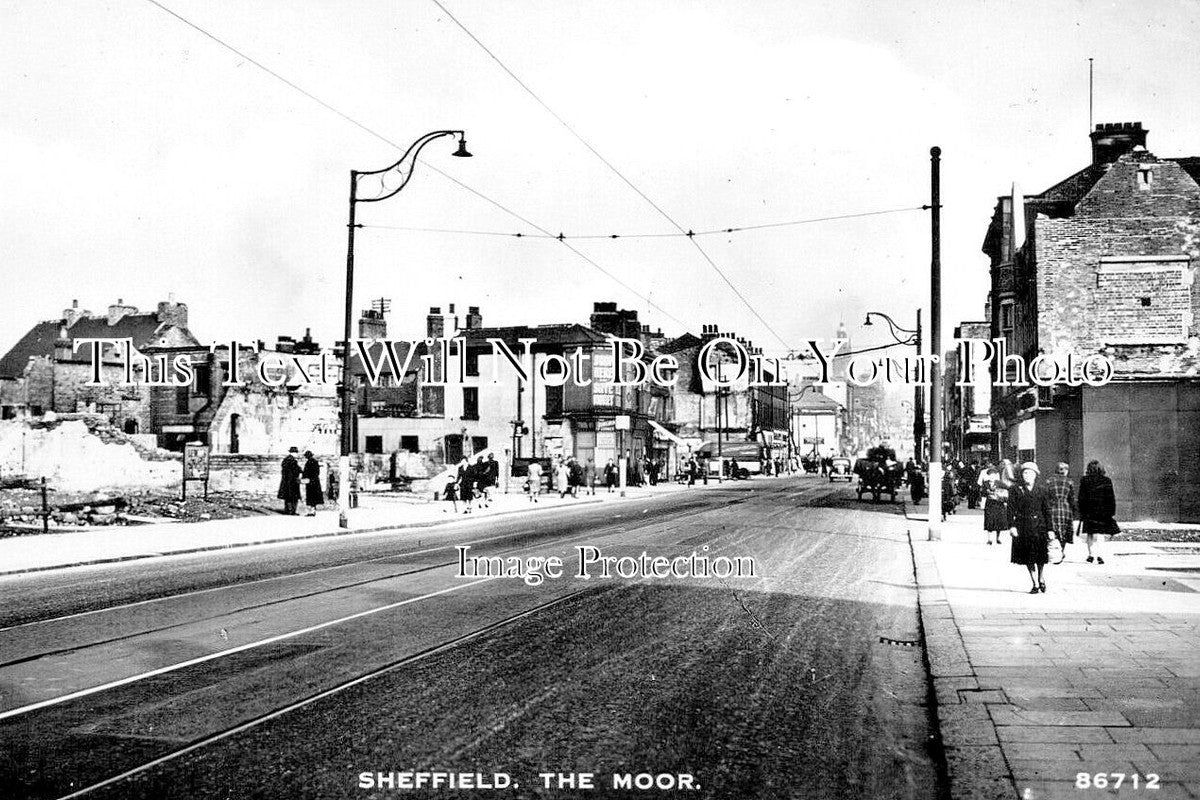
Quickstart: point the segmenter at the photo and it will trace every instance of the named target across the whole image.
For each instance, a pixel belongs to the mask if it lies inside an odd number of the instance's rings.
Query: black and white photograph
[[[1200,800],[1200,47],[1198,0],[848,0],[0,0],[0,797],[16,800],[165,800],[621,797],[830,800]]]

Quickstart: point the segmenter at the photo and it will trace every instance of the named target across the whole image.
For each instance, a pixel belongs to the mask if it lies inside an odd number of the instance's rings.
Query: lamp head
[[[465,136],[460,136],[459,145],[457,150],[452,155],[456,157],[472,157],[472,155],[466,148]]]

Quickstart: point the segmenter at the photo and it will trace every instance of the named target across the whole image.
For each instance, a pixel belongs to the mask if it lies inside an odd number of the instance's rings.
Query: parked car
[[[844,457],[833,457],[830,464],[829,479],[831,483],[837,480],[844,480],[847,482],[854,482],[854,476],[851,459]]]

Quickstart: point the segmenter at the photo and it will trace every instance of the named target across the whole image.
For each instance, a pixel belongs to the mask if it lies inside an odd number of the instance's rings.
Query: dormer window
[[[1138,170],[1138,188],[1141,190],[1149,190],[1153,183],[1154,174],[1152,168],[1147,165],[1141,165]]]

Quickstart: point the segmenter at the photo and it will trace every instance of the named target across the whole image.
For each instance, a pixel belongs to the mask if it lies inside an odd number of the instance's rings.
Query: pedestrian
[[[473,468],[476,484],[478,491],[478,505],[481,507],[486,507],[490,505],[490,469],[484,461],[483,457],[479,456]]]
[[[608,493],[612,493],[614,489],[618,484],[618,469],[611,458],[609,459],[604,469],[604,477]]]
[[[297,459],[298,447],[289,447],[288,453],[282,463],[280,485],[276,496],[285,502],[283,513],[287,515],[296,515],[300,496],[300,480],[302,471]]]
[[[1052,526],[1052,511],[1050,498],[1044,486],[1038,482],[1039,470],[1035,462],[1026,462],[1021,465],[1021,480],[1009,490],[1008,507],[1010,532],[1012,536],[1010,562],[1026,566],[1032,583],[1031,594],[1046,593],[1046,586],[1043,576],[1043,569],[1049,558],[1049,539],[1054,533]]]
[[[993,534],[997,545],[1001,544],[1001,533],[1009,528],[1007,503],[1009,495],[1009,489],[1004,486],[1000,472],[994,464],[988,463],[981,472],[977,480],[984,503],[984,525],[988,545],[993,545]]]
[[[447,481],[444,486],[442,494],[442,500],[452,502],[453,513],[458,514],[458,504],[457,500],[458,494],[458,488],[457,475],[453,472],[448,474]]]
[[[1105,564],[1100,551],[1105,536],[1118,534],[1120,530],[1115,520],[1115,494],[1112,482],[1098,460],[1092,460],[1087,465],[1084,477],[1080,481],[1078,497],[1078,509],[1081,522],[1081,534],[1086,537],[1085,541],[1088,550],[1087,563]]]
[[[587,457],[584,469],[584,481],[587,494],[595,496],[596,472],[596,466],[592,457]]]
[[[581,489],[585,483],[585,477],[583,468],[576,459],[573,457],[568,460],[570,493],[573,498],[578,498]]]
[[[690,455],[685,466],[687,478],[687,486],[694,486],[698,469],[695,457]]]
[[[490,506],[491,492],[499,485],[500,469],[499,461],[497,462],[493,453],[489,452],[487,457],[486,468],[488,483],[487,501]]]
[[[924,472],[914,464],[908,474],[908,480],[913,504],[916,505],[923,501],[926,496],[926,485]],[[859,463],[864,463],[861,459]]]
[[[320,466],[314,457],[312,451],[305,451],[305,461],[302,476],[305,487],[306,516],[316,516],[316,507],[324,503],[324,496],[320,479]]]
[[[1056,468],[1056,474],[1047,479],[1046,488],[1051,500],[1052,518],[1052,528],[1056,533],[1062,549],[1061,557],[1057,563],[1061,563],[1066,557],[1066,547],[1073,542],[1077,503],[1074,485],[1069,478],[1069,464],[1060,461]]]
[[[948,465],[942,476],[942,488],[941,509],[942,521],[945,522],[947,518],[947,514],[955,513],[958,501],[957,490],[957,475],[954,465]]]
[[[459,496],[464,506],[464,515],[472,512],[475,494],[475,470],[465,456],[459,463],[457,473]]]
[[[965,490],[967,498],[968,509],[973,510],[979,508],[981,497],[980,487],[978,481],[980,470],[980,466],[977,462],[973,461],[967,468],[964,476],[965,480]]]
[[[563,460],[559,460],[556,470],[556,488],[560,494],[560,498],[564,498],[570,489],[569,480],[570,482],[570,470],[568,464]]]
[[[527,479],[529,498],[531,502],[537,503],[541,487],[541,480],[542,470],[540,462],[536,460],[531,460],[528,466],[528,479]]]

